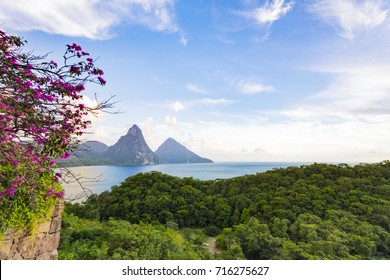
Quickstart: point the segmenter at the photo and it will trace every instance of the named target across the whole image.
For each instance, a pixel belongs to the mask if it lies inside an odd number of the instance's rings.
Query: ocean
[[[83,189],[89,194],[94,193],[98,194],[107,190],[110,190],[113,185],[118,185],[128,177],[141,173],[152,171],[156,171],[175,176],[182,177],[192,177],[198,179],[204,180],[225,179],[250,174],[254,174],[278,168],[285,168],[291,166],[296,166],[305,165],[311,163],[287,162],[227,162],[223,163],[211,163],[189,164],[167,164],[155,165],[133,166],[84,166],[68,168],[80,179],[77,181],[69,177],[64,178],[71,182],[63,183],[65,191],[65,199],[79,202],[85,199],[85,193]]]

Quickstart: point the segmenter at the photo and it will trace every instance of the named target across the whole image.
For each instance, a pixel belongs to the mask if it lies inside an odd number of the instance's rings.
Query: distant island
[[[110,146],[98,141],[87,141],[80,145],[71,158],[66,160],[59,159],[59,164],[66,166],[95,165],[150,165],[168,163],[166,164],[183,163],[212,163],[212,160],[199,156],[172,138],[169,138],[161,144],[159,148],[154,153],[147,144],[144,138],[141,130],[137,125],[133,125],[129,130],[126,135],[121,136],[114,145]]]

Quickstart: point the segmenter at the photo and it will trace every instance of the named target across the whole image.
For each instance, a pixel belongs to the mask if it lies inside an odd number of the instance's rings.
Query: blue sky
[[[154,151],[167,137],[172,137],[200,155],[219,161],[310,161],[371,162],[390,159],[390,2],[385,0],[304,0],[300,1],[282,0],[109,0],[20,0],[16,1],[0,0],[0,28],[28,39],[28,50],[34,50],[36,54],[50,53],[50,57],[60,60],[66,44],[76,42],[98,59],[98,65],[105,70],[106,88],[89,88],[86,100],[97,90],[101,99],[114,94],[118,102],[115,109],[125,113],[115,115],[103,114],[92,120],[94,124],[91,137],[111,145],[135,123],[140,126],[149,145]]]

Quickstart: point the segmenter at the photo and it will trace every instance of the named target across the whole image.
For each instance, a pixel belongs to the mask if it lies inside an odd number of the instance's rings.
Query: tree
[[[272,236],[267,224],[261,224],[260,221],[253,217],[251,217],[247,223],[238,225],[235,230],[235,233],[240,242],[241,247],[244,254],[247,259],[272,259],[276,255],[277,251],[280,246],[280,240]]]
[[[0,186],[0,224],[3,229],[10,226],[23,226],[44,215],[64,193],[59,182],[62,175],[58,170],[55,158],[68,158],[79,143],[78,137],[82,135],[89,125],[88,115],[93,114],[112,105],[109,100],[98,102],[92,107],[87,106],[83,101],[83,93],[86,84],[91,83],[105,85],[106,81],[102,77],[103,71],[95,66],[95,60],[77,44],[67,45],[62,66],[53,61],[46,61],[46,56],[37,56],[30,53],[23,52],[23,46],[27,43],[19,37],[8,35],[0,29]]]

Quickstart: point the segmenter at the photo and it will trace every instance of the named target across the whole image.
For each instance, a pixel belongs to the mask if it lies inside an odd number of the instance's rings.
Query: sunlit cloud
[[[172,125],[176,125],[177,123],[177,119],[176,117],[166,116],[165,116],[164,120],[164,124],[171,126]]]
[[[310,6],[309,10],[315,14],[326,23],[338,27],[340,30],[340,36],[350,39],[353,39],[360,31],[370,31],[384,23],[388,15],[388,10],[384,8],[385,6],[384,1],[380,0],[366,0],[362,1],[350,0],[339,1],[329,0],[319,0]]]
[[[183,110],[187,107],[184,104],[178,101],[175,102],[169,105],[169,108],[175,112],[178,112]]]
[[[240,13],[241,15],[253,20],[258,24],[263,25],[270,25],[274,22],[278,20],[292,10],[292,9],[296,1],[275,0],[270,0],[272,1],[267,0],[264,5],[250,11]]]
[[[348,121],[352,120],[361,121],[372,123],[387,122],[390,120],[390,97],[389,93],[390,89],[390,81],[387,77],[390,72],[390,65],[370,65],[359,65],[339,66],[333,65],[329,68],[325,68],[320,70],[334,76],[333,80],[327,87],[303,101],[298,105],[284,111],[285,114],[296,119],[315,119],[318,121]]]
[[[203,106],[211,106],[228,105],[233,103],[236,101],[223,98],[216,99],[208,98],[202,98],[204,99],[193,100],[185,102],[182,102],[176,101],[168,105],[169,109],[170,109],[175,112],[178,112],[190,107]]]
[[[58,34],[76,37],[86,37],[92,39],[106,39],[113,36],[112,29],[115,26],[121,24],[137,24],[145,26],[151,30],[172,32],[176,32],[178,29],[174,21],[173,0],[115,0],[109,1],[97,0],[93,1],[87,0],[53,0],[49,1],[41,0],[20,0],[16,1],[4,0],[0,2],[0,22],[7,28],[20,31],[28,31],[37,30],[53,34]]]

